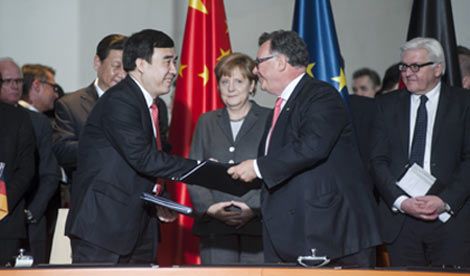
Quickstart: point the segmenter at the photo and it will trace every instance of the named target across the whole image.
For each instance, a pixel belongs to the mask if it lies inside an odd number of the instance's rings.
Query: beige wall
[[[57,70],[57,81],[68,91],[75,90],[89,84],[95,76],[92,66],[92,60],[97,42],[105,35],[114,32],[128,34],[147,28],[156,28],[165,31],[175,39],[179,52],[183,34],[188,0],[5,0],[0,0],[0,57],[11,56],[21,64],[35,62],[51,65]],[[382,74],[388,65],[398,60],[398,48],[406,37],[412,0],[331,0],[341,50],[346,62],[346,72],[349,81],[353,71],[363,66],[369,66]],[[260,33],[277,29],[291,29],[294,0],[224,0],[233,50],[245,52],[254,57],[257,47],[257,39]],[[458,43],[470,46],[469,18],[470,0],[452,0]],[[273,98],[262,92],[257,94],[257,101],[264,105],[272,106]]]

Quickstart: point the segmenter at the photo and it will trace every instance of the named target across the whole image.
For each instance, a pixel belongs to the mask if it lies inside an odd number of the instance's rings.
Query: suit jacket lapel
[[[441,83],[441,89],[439,97],[438,107],[437,108],[433,131],[432,142],[431,147],[433,148],[438,145],[436,144],[446,116],[448,109],[449,111],[451,100],[450,102],[449,98],[451,95],[448,90],[448,87],[443,83]]]
[[[410,104],[411,106],[410,93],[406,90],[402,90],[400,96],[398,100],[400,102],[396,106],[398,107],[397,114],[398,119],[396,121],[399,123],[398,128],[400,132],[399,136],[402,144],[401,149],[402,147],[402,152],[406,159],[408,159],[409,152],[410,136]]]
[[[303,88],[308,77],[310,78],[306,73],[296,86],[293,91],[288,100],[285,104],[280,114],[272,132],[269,144],[268,153],[271,148],[278,148],[283,139],[282,135],[286,128],[289,117],[291,113],[295,106],[295,101],[300,92]]]
[[[143,93],[138,85],[132,80],[130,76],[127,76],[125,80],[134,95],[132,96],[136,99],[140,106],[141,113],[143,117],[144,131],[146,131],[150,130],[150,133],[149,133],[152,137],[152,140],[156,147],[156,141],[153,137],[154,137],[153,131],[152,120],[150,116],[150,111],[144,96],[142,93]]]
[[[93,83],[87,87],[84,94],[82,96],[81,94],[81,99],[80,104],[83,109],[85,112],[85,114],[90,114],[91,110],[94,106],[96,102],[98,99],[98,95]]]
[[[226,108],[221,109],[217,110],[217,124],[221,130],[224,135],[226,136],[229,141],[234,141],[231,129],[230,123],[230,119],[227,111]]]
[[[239,131],[235,140],[240,141],[249,131],[255,124],[257,120],[259,107],[258,106],[255,102],[251,102],[252,105],[250,110],[245,118],[240,130]]]

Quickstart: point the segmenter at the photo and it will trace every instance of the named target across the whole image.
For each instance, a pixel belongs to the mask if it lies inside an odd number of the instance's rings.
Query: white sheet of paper
[[[429,190],[435,182],[436,178],[428,172],[421,167],[415,163],[410,167],[400,181],[397,182],[397,185],[411,197],[424,196]],[[439,214],[439,220],[444,223],[450,218],[450,215],[446,212]]]
[[[410,167],[400,181],[397,182],[397,185],[411,197],[422,196],[426,194],[435,182],[436,178],[426,171],[421,167],[415,163]]]

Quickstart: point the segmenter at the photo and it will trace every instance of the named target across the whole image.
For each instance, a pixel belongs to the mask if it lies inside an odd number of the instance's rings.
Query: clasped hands
[[[213,204],[207,209],[206,214],[218,220],[219,220],[228,225],[236,227],[237,229],[243,226],[252,219],[255,215],[253,211],[246,203],[237,201],[228,201],[224,202],[220,202]],[[228,208],[233,205],[241,209],[239,210],[229,210]]]
[[[401,205],[401,209],[407,214],[420,219],[430,221],[437,219],[439,215],[445,211],[445,207],[446,205],[442,199],[437,196],[433,195],[428,195],[424,196],[420,196],[412,198],[409,198],[403,201]]]

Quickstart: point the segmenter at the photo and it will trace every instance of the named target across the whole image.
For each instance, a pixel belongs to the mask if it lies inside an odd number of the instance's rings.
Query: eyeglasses
[[[269,56],[258,58],[255,59],[255,64],[257,68],[261,63],[262,63],[271,59],[277,55],[271,55]]]
[[[420,69],[420,68],[431,65],[435,64],[435,62],[426,62],[428,63],[419,64],[413,63],[415,64],[410,64],[410,65],[402,63],[398,64],[398,67],[399,71],[404,72],[405,72],[409,67],[412,72],[417,73]]]
[[[11,85],[16,84],[18,86],[22,85],[23,81],[23,79],[21,78],[9,78],[5,79],[1,79],[0,82],[1,85],[6,84],[8,86],[13,86]]]
[[[58,84],[54,84],[46,81],[40,81],[41,83],[49,85],[53,88],[54,93],[58,94],[59,95],[61,94],[59,93],[63,90],[62,89]]]

